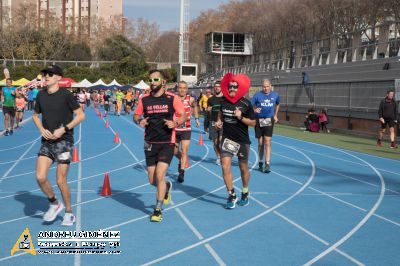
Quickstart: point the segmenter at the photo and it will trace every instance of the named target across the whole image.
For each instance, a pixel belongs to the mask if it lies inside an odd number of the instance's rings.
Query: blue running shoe
[[[245,206],[249,205],[249,197],[248,199],[249,193],[247,192],[248,193],[243,193],[242,191],[241,198],[237,203],[239,206]]]
[[[226,209],[234,209],[237,201],[237,199],[236,195],[229,195],[228,200],[227,198]]]

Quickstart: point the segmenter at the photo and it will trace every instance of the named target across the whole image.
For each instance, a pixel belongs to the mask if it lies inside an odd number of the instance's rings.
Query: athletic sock
[[[243,195],[244,194],[248,193],[249,189],[248,191],[248,187],[243,187],[242,190]]]
[[[229,195],[236,196],[234,188],[231,188],[233,189],[229,191],[228,189],[228,191]]]
[[[58,201],[56,197],[54,195],[52,198],[48,198],[48,199],[50,203],[51,204],[55,205],[58,204]]]
[[[161,210],[162,209],[163,201],[164,200],[159,201],[158,199],[156,203],[155,209],[160,209]]]

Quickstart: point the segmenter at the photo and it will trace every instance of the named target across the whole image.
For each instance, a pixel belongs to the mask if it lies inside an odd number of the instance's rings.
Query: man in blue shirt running
[[[13,134],[14,121],[15,113],[15,99],[16,95],[15,91],[16,91],[15,87],[12,86],[12,81],[9,77],[6,80],[6,87],[3,88],[3,96],[4,100],[3,105],[3,113],[5,117],[4,121],[5,129],[6,129],[5,136],[8,136]]]
[[[254,108],[256,118],[255,135],[258,140],[259,164],[259,169],[261,172],[268,173],[270,172],[271,137],[272,138],[274,124],[278,122],[279,102],[279,96],[277,92],[271,91],[271,83],[269,79],[264,79],[262,83],[262,91],[260,91],[254,95],[251,101]],[[263,166],[263,161],[264,153],[265,151],[265,166]]]

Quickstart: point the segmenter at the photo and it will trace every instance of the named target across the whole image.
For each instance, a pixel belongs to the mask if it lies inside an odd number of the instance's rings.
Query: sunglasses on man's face
[[[229,85],[229,89],[236,90],[238,89],[238,85]]]
[[[53,77],[54,74],[52,73],[46,73],[45,76],[45,77],[49,76],[47,77]]]
[[[163,80],[160,78],[149,78],[149,82],[159,82]]]

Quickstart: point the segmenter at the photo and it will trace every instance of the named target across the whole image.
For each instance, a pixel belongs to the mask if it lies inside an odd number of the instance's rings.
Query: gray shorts
[[[42,141],[42,145],[38,153],[38,156],[45,156],[49,158],[54,162],[56,162],[60,164],[70,164],[71,160],[73,147],[73,143],[69,141],[63,140],[59,140],[61,141],[52,142]]]
[[[212,125],[210,125],[209,130],[209,138],[210,140],[214,140],[218,138],[219,137],[221,137],[223,132],[222,128],[218,129],[214,128],[216,127]]]
[[[240,144],[240,147],[237,154],[238,160],[240,162],[248,162],[249,156],[250,144]],[[226,157],[231,157],[231,158],[235,155],[231,153],[223,150],[222,148],[221,150],[221,158]],[[222,144],[223,142],[225,140],[222,140]]]

